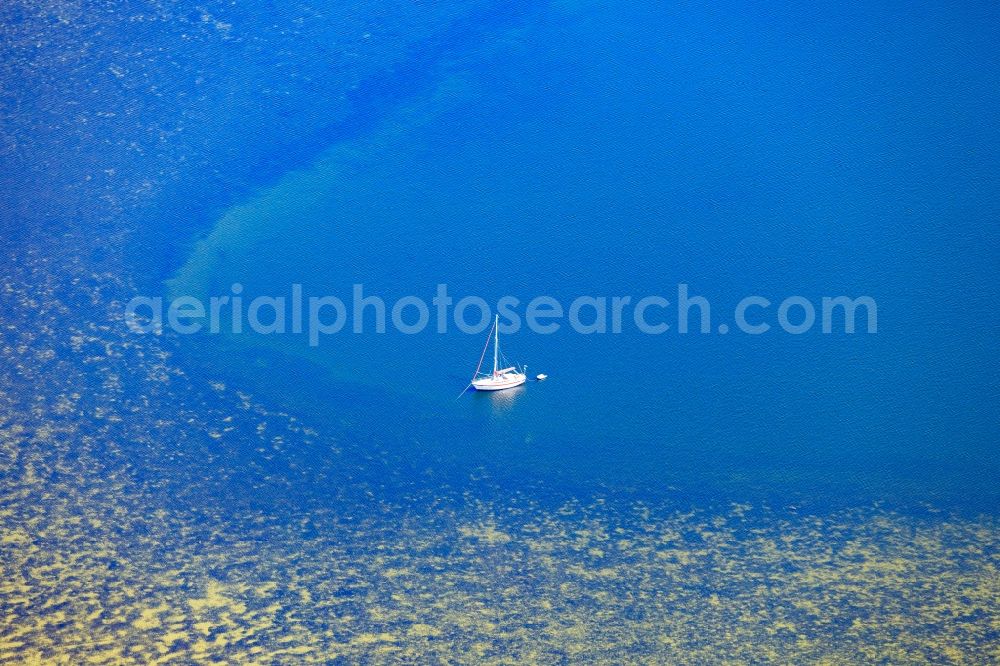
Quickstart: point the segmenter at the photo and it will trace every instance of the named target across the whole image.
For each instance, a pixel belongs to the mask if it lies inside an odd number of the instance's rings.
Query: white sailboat
[[[499,348],[499,336],[498,318],[497,314],[490,336],[493,340],[494,347],[493,360],[493,370],[491,374],[480,372],[489,342],[488,338],[475,373],[471,382],[471,386],[480,391],[497,391],[512,388],[526,383],[526,366],[519,371],[516,366],[501,368],[499,362],[502,357]]]

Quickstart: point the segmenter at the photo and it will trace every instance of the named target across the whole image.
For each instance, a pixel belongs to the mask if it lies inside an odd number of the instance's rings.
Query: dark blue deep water
[[[244,285],[244,297],[289,295],[292,283],[302,283],[306,294],[335,294],[349,303],[354,283],[390,302],[411,294],[430,301],[439,282],[454,296],[517,297],[554,296],[566,306],[577,296],[661,295],[676,303],[679,282],[713,305],[711,331],[678,332],[676,310],[665,315],[673,328],[663,335],[641,334],[626,313],[622,333],[582,335],[564,327],[552,336],[523,331],[504,340],[507,352],[552,379],[510,395],[453,398],[474,368],[483,337],[451,331],[377,335],[371,311],[365,334],[343,331],[310,348],[304,336],[233,336],[234,353],[269,353],[259,364],[225,369],[227,374],[264,373],[272,383],[307,361],[335,379],[387,392],[395,404],[420,406],[421,419],[398,421],[380,405],[372,417],[390,420],[401,440],[456,460],[460,471],[480,464],[549,480],[772,497],[787,502],[857,499],[906,503],[941,500],[991,512],[996,505],[997,382],[994,355],[998,320],[995,308],[998,185],[992,177],[1000,144],[993,118],[997,58],[972,9],[898,12],[888,7],[849,10],[834,4],[766,11],[732,4],[707,8],[642,2],[621,7],[561,5],[538,9],[515,23],[478,24],[466,44],[432,42],[396,72],[360,88],[361,102],[330,147],[249,195],[190,253],[168,293],[229,294],[232,282]],[[820,311],[822,296],[871,296],[878,305],[878,333],[868,333],[863,311],[853,336],[837,318],[830,333],[788,334],[777,327],[776,308],[788,296],[804,296]],[[742,334],[733,323],[734,305],[751,294],[772,300],[764,335]],[[346,389],[308,383],[279,392],[292,404],[324,406],[324,396]],[[211,347],[220,341],[195,336],[188,344]]]

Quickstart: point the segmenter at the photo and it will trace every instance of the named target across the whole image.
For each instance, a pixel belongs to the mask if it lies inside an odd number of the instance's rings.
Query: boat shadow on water
[[[478,391],[474,390],[470,391],[473,399],[478,406],[489,406],[494,416],[499,416],[511,412],[520,396],[521,396],[527,391],[524,385],[514,387],[500,391]]]

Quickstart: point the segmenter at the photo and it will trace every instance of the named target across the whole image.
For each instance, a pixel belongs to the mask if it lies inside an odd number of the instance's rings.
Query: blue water
[[[1000,377],[997,373],[1000,181],[1000,8],[987,2],[892,5],[619,2],[260,2],[54,2],[0,4],[0,607],[0,663],[242,663],[248,661],[347,663],[897,662],[987,663],[996,658]],[[389,302],[410,295],[430,300],[444,283],[453,297],[552,296],[567,305],[577,296],[677,297],[678,284],[712,302],[710,332],[680,334],[675,310],[663,335],[642,335],[626,314],[622,333],[505,333],[505,354],[550,378],[498,395],[464,392],[486,336],[432,328],[413,335],[339,332],[310,347],[306,334],[135,335],[124,324],[124,306],[134,295],[226,295],[237,281],[244,297],[331,294],[349,301],[354,283]],[[777,302],[839,295],[875,299],[878,328],[790,334],[777,329]],[[765,335],[737,331],[732,309],[750,294],[771,299]]]
[[[993,177],[1000,141],[995,125],[997,57],[982,19],[992,17],[988,7],[928,8],[903,15],[888,7],[853,9],[824,4],[774,11],[729,4],[708,8],[640,2],[623,7],[554,5],[513,20],[486,15],[447,39],[429,42],[405,64],[357,89],[353,110],[313,158],[297,155],[245,194],[211,234],[178,261],[168,293],[226,294],[234,281],[245,285],[244,297],[288,294],[292,283],[303,283],[307,294],[349,296],[355,282],[390,302],[409,294],[429,300],[440,282],[457,298],[550,295],[567,304],[576,296],[662,295],[674,302],[678,282],[713,302],[712,333],[643,335],[627,324],[622,334],[520,333],[503,339],[507,354],[552,378],[509,395],[454,398],[474,368],[484,337],[427,331],[416,336],[338,333],[309,348],[304,336],[197,336],[185,341],[194,356],[206,351],[216,360],[200,368],[250,383],[315,417],[328,418],[330,393],[376,390],[391,397],[371,407],[404,459],[446,461],[458,479],[481,467],[510,479],[728,497],[764,496],[782,503],[929,502],[990,513],[997,507],[998,384],[995,364],[998,185]],[[792,294],[819,304],[822,296],[870,296],[878,302],[878,333],[820,334],[819,327],[799,337],[775,330],[774,307]],[[753,337],[735,331],[731,311],[743,296],[760,294],[772,300],[771,333]],[[302,362],[323,381],[298,383]]]

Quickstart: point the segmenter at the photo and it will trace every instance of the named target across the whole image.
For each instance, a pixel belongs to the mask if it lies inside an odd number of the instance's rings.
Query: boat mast
[[[494,358],[493,373],[495,377],[498,367],[498,315],[495,316],[494,333],[495,340],[494,349]]]

